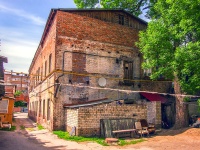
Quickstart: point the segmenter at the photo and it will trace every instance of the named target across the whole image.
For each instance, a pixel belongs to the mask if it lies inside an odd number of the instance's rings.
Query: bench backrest
[[[135,128],[135,119],[133,118],[118,118],[116,119],[101,119],[101,126],[100,124],[101,136],[104,137],[113,137],[112,131],[120,130],[133,129]]]

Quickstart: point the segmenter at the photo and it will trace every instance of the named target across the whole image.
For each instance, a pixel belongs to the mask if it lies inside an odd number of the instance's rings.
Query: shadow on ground
[[[66,149],[67,150],[80,150],[75,148],[73,149],[67,148],[67,145],[55,145],[49,141],[48,142],[48,138],[45,142],[37,138],[37,135],[41,134],[45,134],[49,131],[45,130],[38,130],[36,125],[33,121],[29,119],[27,113],[15,113],[14,116],[14,121],[13,125],[17,126],[16,127],[16,129],[14,133],[12,134],[17,134],[16,137],[16,138],[20,138],[23,140],[22,136],[24,137],[26,142],[21,142],[21,147],[22,145],[23,149],[26,149],[26,145],[28,146],[32,146],[31,147],[27,147],[28,150],[47,150],[47,149],[50,150]],[[31,145],[28,145],[26,144],[30,144]],[[29,130],[31,131],[26,131]],[[27,138],[27,142],[26,140]],[[34,145],[36,146],[33,146]]]

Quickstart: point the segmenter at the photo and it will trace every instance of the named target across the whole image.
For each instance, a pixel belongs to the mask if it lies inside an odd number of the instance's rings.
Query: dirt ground
[[[200,128],[184,128],[186,129],[174,130],[163,130],[159,133],[156,135],[146,139],[148,140],[147,141],[134,145],[128,146],[130,149],[130,147],[138,149],[142,148],[146,148],[146,150],[176,150],[174,149],[181,150],[200,150]]]
[[[17,130],[14,132],[19,132],[23,134],[27,137],[31,138],[38,141],[43,144],[44,147],[48,147],[49,149],[62,150],[114,150],[118,149],[123,150],[176,150],[174,149],[183,150],[200,150],[200,128],[191,128],[189,127],[184,129],[176,130],[163,130],[155,135],[145,138],[145,141],[141,143],[133,144],[135,145],[119,146],[102,146],[96,143],[90,142],[79,143],[75,142],[67,141],[57,138],[58,137],[47,130],[37,130],[36,126],[35,125],[31,120],[27,118],[27,114],[23,113],[18,113],[20,114],[15,114],[15,125],[17,126]],[[22,128],[23,125],[26,129],[24,131]]]

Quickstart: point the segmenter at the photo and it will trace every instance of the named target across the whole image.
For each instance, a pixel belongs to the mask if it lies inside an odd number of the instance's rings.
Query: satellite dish
[[[106,79],[102,77],[100,78],[99,78],[98,82],[99,86],[104,87],[106,84]]]

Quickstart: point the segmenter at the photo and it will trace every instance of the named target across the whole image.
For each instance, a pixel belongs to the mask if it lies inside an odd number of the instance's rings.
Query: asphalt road
[[[45,147],[44,146],[45,143],[40,142],[33,137],[26,135],[24,135],[18,132],[4,131],[0,131],[0,150],[48,150],[53,148],[49,148]]]

